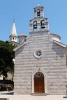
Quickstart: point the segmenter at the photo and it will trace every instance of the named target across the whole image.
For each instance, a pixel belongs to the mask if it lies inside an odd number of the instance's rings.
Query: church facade
[[[44,18],[44,7],[40,6],[38,6],[34,8],[34,17],[31,21],[30,19],[30,28],[29,37],[28,37],[23,34],[22,33],[19,37],[18,35],[19,41],[19,45],[14,49],[15,53],[15,61],[14,78],[14,93],[17,94],[21,95],[26,94],[35,94],[39,93],[50,94],[65,94],[66,92],[67,79],[66,74],[67,74],[66,61],[66,53],[65,55],[66,49],[66,45],[62,44],[60,41],[61,37],[59,35],[51,33],[49,30],[49,23],[48,18]]]

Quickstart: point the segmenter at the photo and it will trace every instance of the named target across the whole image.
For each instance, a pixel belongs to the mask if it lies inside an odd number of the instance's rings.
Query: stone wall
[[[62,47],[58,45],[52,41],[51,41],[49,32],[45,32],[45,31],[43,32],[39,32],[31,33],[30,36],[26,42],[26,45],[22,47],[15,52],[15,66],[14,83],[14,90],[15,94],[29,94],[34,93],[34,74],[39,71],[43,72],[44,76],[45,92],[48,94],[65,94],[66,90],[65,91],[66,87],[66,63],[65,48]],[[41,58],[36,58],[34,54],[37,50],[41,50],[42,52]]]

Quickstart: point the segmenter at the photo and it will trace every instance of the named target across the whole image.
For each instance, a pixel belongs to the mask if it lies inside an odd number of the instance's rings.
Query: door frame
[[[34,75],[38,72],[40,72],[43,73],[44,77],[44,84],[45,82],[44,87],[45,91],[44,89],[45,93],[47,93],[47,76],[45,72],[44,74],[44,72],[40,70],[41,71],[36,70],[38,71],[33,72],[32,75],[32,93],[34,93]]]

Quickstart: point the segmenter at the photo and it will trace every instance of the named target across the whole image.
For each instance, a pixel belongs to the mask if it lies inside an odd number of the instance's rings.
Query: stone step
[[[30,95],[35,96],[47,96],[49,94],[45,93],[33,93]]]

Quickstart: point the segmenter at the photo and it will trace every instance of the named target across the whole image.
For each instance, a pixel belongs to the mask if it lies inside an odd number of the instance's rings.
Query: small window
[[[42,51],[40,50],[36,50],[38,51],[34,52],[34,56],[37,58],[41,58],[42,54]]]
[[[34,78],[39,77],[44,77],[44,74],[40,72],[37,72],[34,76]]]
[[[40,9],[38,9],[37,12],[37,16],[40,16]]]
[[[41,51],[37,51],[36,54],[37,56],[41,56]]]

